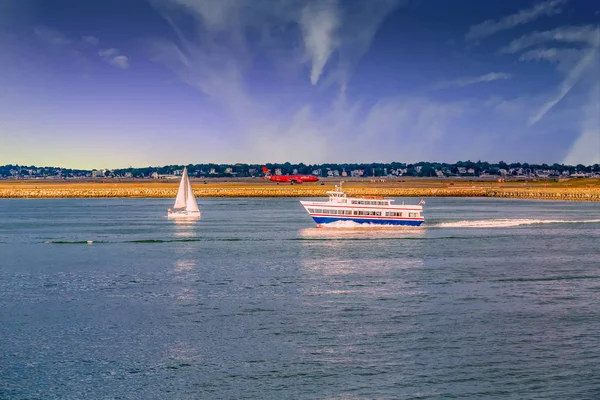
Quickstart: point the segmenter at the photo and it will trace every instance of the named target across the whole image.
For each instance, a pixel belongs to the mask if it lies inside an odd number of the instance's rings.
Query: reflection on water
[[[196,226],[195,221],[174,220],[175,224],[174,225],[174,236],[181,239],[184,238],[189,238],[194,236],[194,230]]]
[[[194,269],[195,265],[196,264],[194,260],[176,260],[175,267],[174,271],[177,273],[181,273],[190,271]]]

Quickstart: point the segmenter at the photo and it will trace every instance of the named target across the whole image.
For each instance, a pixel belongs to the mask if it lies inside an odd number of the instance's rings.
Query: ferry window
[[[409,211],[409,217],[417,217],[417,213],[410,213]]]
[[[377,216],[381,216],[383,214],[380,212],[375,212],[376,217]]]

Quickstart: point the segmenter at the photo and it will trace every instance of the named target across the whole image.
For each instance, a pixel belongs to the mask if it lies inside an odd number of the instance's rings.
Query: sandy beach
[[[367,179],[345,181],[344,190],[350,195],[365,195],[393,197],[480,197],[591,201],[600,201],[600,179],[575,179],[560,181],[547,180],[539,181],[513,181],[503,182],[475,180],[423,179],[411,179],[380,182],[373,182]],[[126,197],[165,198],[175,197],[179,181],[127,180],[117,180],[107,179],[94,181],[58,180],[30,180],[18,181],[8,180],[0,181],[0,198],[122,198]],[[255,178],[230,180],[220,179],[192,179],[192,185],[196,196],[201,197],[326,197],[326,190],[331,190],[338,180],[324,179],[315,183],[306,183],[301,185],[279,184]]]

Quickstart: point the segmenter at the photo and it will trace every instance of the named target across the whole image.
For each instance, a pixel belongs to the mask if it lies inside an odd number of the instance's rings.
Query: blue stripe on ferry
[[[416,226],[420,226],[424,220],[412,220],[390,219],[361,218],[356,218],[332,217],[312,216],[313,220],[318,224],[324,224],[339,221],[350,221],[358,223],[367,223],[383,225],[395,225]]]

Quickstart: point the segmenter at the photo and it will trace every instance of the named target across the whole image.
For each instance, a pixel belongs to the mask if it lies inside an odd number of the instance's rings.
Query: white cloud
[[[549,49],[543,48],[534,49],[521,55],[520,60],[545,60],[557,62],[560,68],[566,75],[564,79],[558,87],[555,95],[544,103],[529,119],[529,125],[535,124],[562,100],[572,89],[576,84],[586,77],[589,71],[593,80],[595,72],[593,66],[598,65],[598,56],[600,45],[600,28],[592,25],[574,27],[561,27],[551,30],[531,33],[514,40],[507,46],[501,49],[501,53],[515,53],[534,46],[543,44],[550,41],[583,44],[585,49],[569,48],[553,48]],[[595,81],[599,80],[596,74]]]
[[[102,49],[97,52],[103,60],[108,63],[118,68],[123,69],[127,69],[129,66],[129,60],[127,56],[121,55],[119,49],[115,48],[108,49]]]
[[[336,2],[331,0],[327,0],[317,3],[310,3],[302,10],[300,19],[307,56],[312,60],[312,65],[310,77],[311,82],[314,86],[318,81],[327,62],[333,51],[338,45],[338,39],[336,34],[340,24],[340,17]]]
[[[524,35],[519,38],[512,41],[509,45],[502,48],[499,52],[508,54],[512,53],[516,53],[525,49],[551,41],[574,43],[581,43],[596,46],[600,43],[600,28],[595,25],[586,25],[582,26],[561,27],[553,30],[538,32],[534,32],[530,34]]]
[[[235,0],[213,1],[191,0],[152,0],[154,4],[170,23],[178,35],[179,41],[171,45],[163,41],[159,41],[151,46],[153,59],[169,64],[182,60],[181,55],[194,64],[185,66],[189,70],[202,69],[204,73],[192,73],[196,80],[217,79],[223,70],[221,66],[225,65],[225,75],[242,76],[257,53],[264,53],[278,56],[285,55],[283,59],[272,60],[275,64],[295,62],[300,65],[310,65],[310,82],[315,86],[323,77],[325,72],[341,84],[345,82],[354,63],[370,46],[372,38],[383,20],[394,8],[400,4],[401,0],[375,0],[357,3],[351,8],[341,9],[336,0],[292,0],[276,2],[269,0]],[[196,36],[182,29],[181,16],[177,11],[183,11],[194,18]],[[161,49],[176,56],[173,61],[165,60],[166,53],[160,53]],[[195,87],[211,86],[207,81]],[[335,65],[330,64],[335,53]],[[259,37],[250,41],[249,36]],[[173,52],[173,45],[178,49]]]
[[[95,46],[96,46],[99,44],[99,40],[97,37],[93,36],[83,36],[82,39],[83,42],[90,45]]]
[[[510,29],[523,24],[534,21],[543,16],[548,16],[560,13],[567,1],[565,0],[551,0],[539,3],[530,8],[521,10],[514,14],[502,18],[498,20],[487,20],[477,25],[472,26],[469,31],[465,36],[466,40],[473,41],[482,39],[501,31]]]
[[[440,155],[439,142],[443,140],[451,140],[450,136],[455,122],[467,109],[463,103],[444,103],[425,98],[394,97],[382,99],[370,107],[363,107],[358,103],[348,103],[342,95],[328,105],[325,113],[315,113],[313,107],[307,105],[299,109],[290,121],[284,119],[278,120],[274,117],[264,120],[249,128],[244,135],[253,138],[246,145],[249,154],[254,155],[254,160],[265,160],[313,163],[334,162],[362,162],[403,160],[415,162],[435,157]]]
[[[520,61],[546,61],[557,65],[558,70],[564,73],[568,73],[581,59],[585,53],[585,49],[569,48],[537,48],[523,53],[519,58]]]
[[[129,61],[128,57],[121,55],[115,57],[110,60],[110,64],[118,68],[125,69],[129,68]]]
[[[530,118],[529,123],[531,125],[537,122],[549,111],[564,98],[581,79],[586,70],[597,60],[597,53],[596,49],[592,49],[586,54],[568,74],[558,88],[558,92],[553,98],[549,100]]]
[[[475,84],[492,82],[498,80],[507,80],[512,78],[514,76],[512,74],[501,72],[492,72],[487,74],[476,77],[465,77],[461,78],[451,81],[439,83],[436,87],[436,89],[439,89],[451,87],[463,87]]]
[[[571,147],[563,162],[569,165],[583,164],[585,165],[600,164],[600,82],[598,82],[590,92],[589,101],[585,109],[584,117],[582,120],[582,130],[580,135]]]
[[[65,35],[54,29],[42,26],[34,27],[34,31],[37,37],[41,40],[48,43],[59,46],[70,44],[71,42]]]

